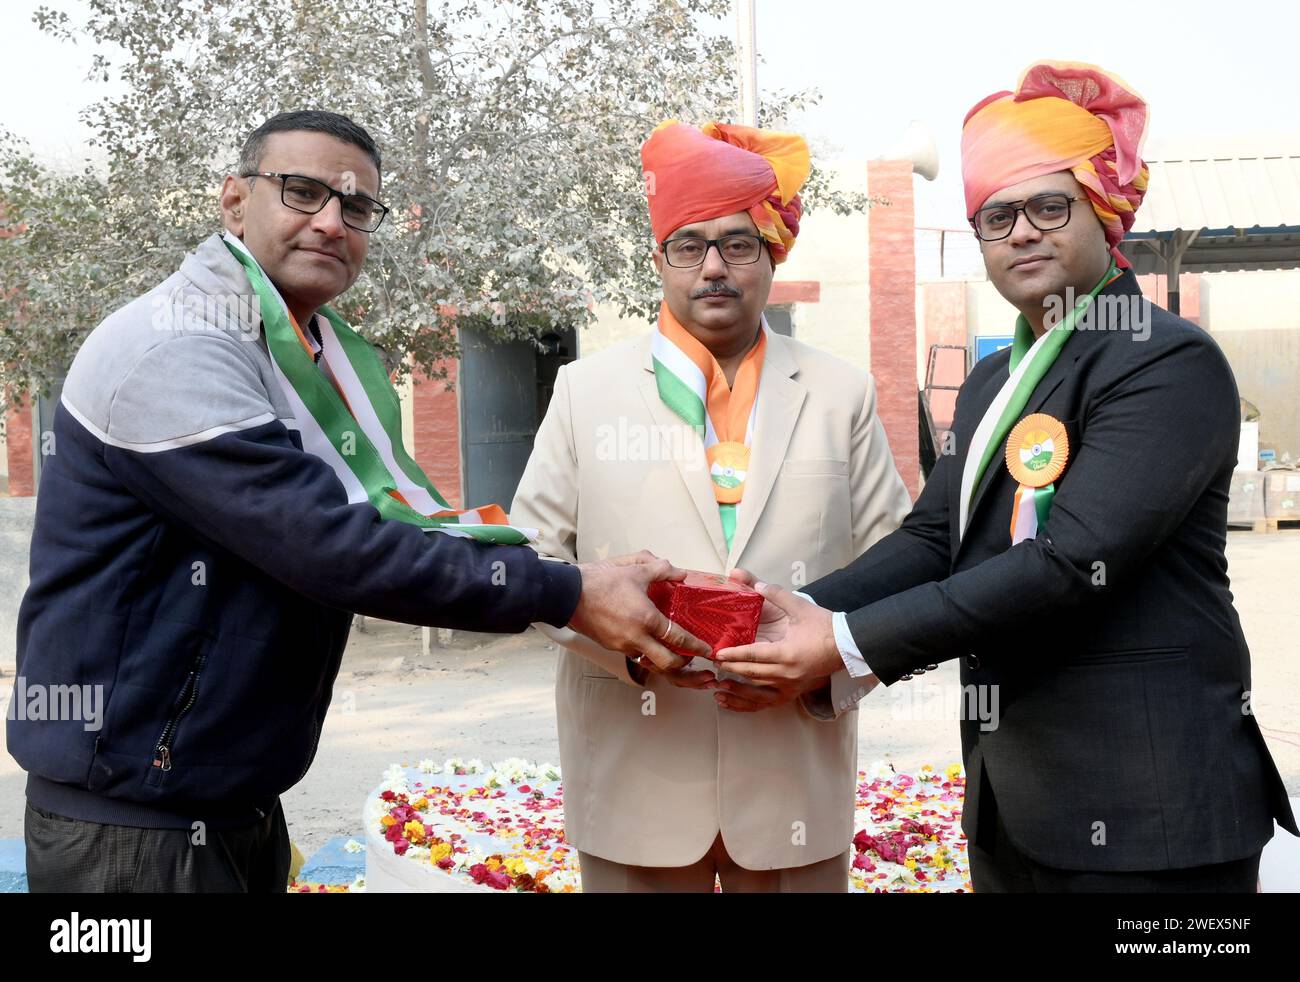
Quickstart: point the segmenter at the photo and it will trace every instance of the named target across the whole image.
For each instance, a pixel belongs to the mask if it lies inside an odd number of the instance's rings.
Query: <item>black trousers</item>
[[[1223,863],[1180,869],[1131,872],[1102,872],[1063,870],[1042,865],[1024,854],[1010,841],[999,814],[995,820],[993,843],[981,847],[972,842],[967,845],[974,893],[1255,893],[1258,885],[1258,872],[1262,850],[1247,858]]]
[[[278,801],[272,811],[253,825],[227,830],[151,829],[100,824],[64,817],[27,805],[24,823],[28,885],[31,893],[285,893],[291,860],[291,846],[281,806]]]

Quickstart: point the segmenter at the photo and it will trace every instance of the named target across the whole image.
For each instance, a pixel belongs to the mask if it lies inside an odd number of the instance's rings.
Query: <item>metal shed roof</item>
[[[1149,146],[1144,155],[1150,170],[1149,188],[1134,225],[1121,248],[1139,272],[1170,272],[1169,259],[1177,255],[1177,268],[1186,272],[1300,267],[1300,133],[1263,138],[1207,141],[1169,141]]]
[[[1216,141],[1213,146],[1164,144],[1153,147],[1146,156],[1150,172],[1149,189],[1140,209],[1132,232],[1137,234],[1177,230],[1229,231],[1254,228],[1273,229],[1289,226],[1300,227],[1300,133],[1267,141]]]

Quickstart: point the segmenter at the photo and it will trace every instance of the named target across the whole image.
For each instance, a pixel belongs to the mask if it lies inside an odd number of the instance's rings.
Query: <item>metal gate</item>
[[[56,452],[53,433],[55,411],[58,406],[65,377],[60,377],[52,383],[50,391],[37,397],[32,407],[33,488],[39,489],[42,467],[46,455]]]

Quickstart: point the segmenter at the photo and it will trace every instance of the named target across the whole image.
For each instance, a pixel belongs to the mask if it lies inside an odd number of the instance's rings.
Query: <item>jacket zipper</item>
[[[199,681],[205,657],[201,655],[195,661],[176,704],[179,708],[173,717],[167,721],[156,745],[152,767],[168,773],[172,768],[171,746],[180,721],[188,712],[196,700]]]

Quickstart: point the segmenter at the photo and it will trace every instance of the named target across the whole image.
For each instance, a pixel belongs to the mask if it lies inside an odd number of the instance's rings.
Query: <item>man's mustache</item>
[[[740,297],[740,291],[725,284],[719,284],[691,292],[690,299],[698,299],[713,296]]]

